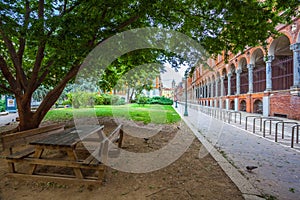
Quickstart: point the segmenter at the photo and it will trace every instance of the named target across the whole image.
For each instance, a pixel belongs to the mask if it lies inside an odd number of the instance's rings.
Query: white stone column
[[[293,88],[300,88],[300,43],[297,43],[290,45],[290,50],[294,51],[293,52]]]
[[[274,56],[270,55],[265,58],[266,66],[266,91],[271,91],[272,89],[272,70],[271,65],[272,67],[272,61],[274,60]]]
[[[235,104],[233,105],[235,105],[234,110],[237,111],[238,111],[238,102],[239,104],[238,98],[235,98],[234,100]]]
[[[210,96],[209,90],[210,86],[210,83],[207,83],[206,94],[207,92],[207,98],[211,97]]]
[[[231,94],[231,76],[232,76],[231,72],[227,74],[228,80],[228,91],[227,96],[230,96]]]
[[[226,104],[226,110],[229,110],[229,99],[227,99],[225,100]]]
[[[214,89],[213,91],[214,85],[214,81],[212,81],[211,84],[211,97],[214,97]]]
[[[268,96],[264,96],[263,99],[263,115],[264,117],[268,117],[270,112],[270,97]]]
[[[240,75],[242,71],[242,69],[237,69],[236,72],[236,94],[239,95],[240,93]]]
[[[254,64],[249,64],[247,65],[248,71],[248,93],[253,93],[253,72]]]
[[[224,82],[225,76],[221,76],[220,79],[221,77],[221,96],[224,96]]]
[[[215,96],[218,97],[218,85],[219,79],[217,77],[215,81],[216,88],[215,89],[215,94],[216,92]]]

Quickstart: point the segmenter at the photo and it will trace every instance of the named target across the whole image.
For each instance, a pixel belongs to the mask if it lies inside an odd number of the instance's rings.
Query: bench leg
[[[105,169],[99,169],[98,172],[98,179],[101,183],[102,182],[104,178],[105,170],[106,167],[103,168]]]
[[[8,169],[9,173],[16,173],[14,162],[10,162],[9,160],[8,165]]]
[[[40,158],[44,150],[42,149],[36,149],[34,154],[33,157],[36,158]],[[31,164],[31,168],[29,172],[29,174],[34,174],[35,169],[36,171],[37,165],[38,164]]]
[[[78,160],[74,150],[67,150],[67,152],[68,156],[71,161],[75,161]],[[73,168],[74,173],[76,177],[77,178],[82,179],[84,178],[82,172],[80,168]]]

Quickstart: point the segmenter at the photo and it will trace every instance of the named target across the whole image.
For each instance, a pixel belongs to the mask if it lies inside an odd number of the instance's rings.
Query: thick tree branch
[[[32,89],[34,90],[32,91],[35,91],[45,79],[49,72],[49,68],[54,62],[53,60],[48,62],[47,66],[45,66],[45,69],[42,74],[37,80],[35,84]]]
[[[39,0],[38,9],[38,18],[40,19],[44,19],[44,0]]]
[[[19,39],[19,49],[17,55],[18,53],[19,62],[21,65],[22,61],[25,48],[26,41],[24,35],[22,35],[26,33],[26,31],[22,31],[22,32]],[[31,12],[29,5],[29,1],[27,0],[25,5],[25,9],[24,24],[24,29],[28,30],[27,29],[29,24],[30,11]]]
[[[138,19],[139,19],[140,16],[138,15],[134,15],[136,16],[133,16],[127,20],[125,21],[115,28],[115,30],[119,31],[120,30],[128,26],[133,23]]]
[[[45,41],[41,41],[38,48],[36,55],[36,59],[34,65],[31,77],[29,87],[31,92],[32,88],[32,86],[35,85],[35,84],[37,80],[38,76],[42,63],[44,56],[44,52],[46,43]]]
[[[77,74],[79,70],[81,65],[79,64],[75,64],[77,65],[74,65],[64,78],[65,79],[62,79],[56,87],[47,94],[35,113],[36,115],[45,116],[45,115],[51,107],[56,101],[59,97],[64,89],[67,83]]]
[[[13,45],[13,43],[9,38],[4,32],[3,29],[0,29],[0,33],[2,36],[4,42],[7,48],[11,58],[14,66],[16,70],[17,74],[16,75],[20,78],[15,81],[21,82],[20,83],[21,85],[25,90],[27,86],[27,79],[25,74],[23,70],[17,54],[15,49]],[[3,26],[1,19],[0,21],[0,26]]]
[[[1,84],[0,83],[0,88],[1,88],[6,91],[13,94],[15,91],[11,89],[6,87],[5,85]]]
[[[2,56],[0,56],[0,68],[5,78],[11,86],[13,90],[14,90],[18,89],[16,87],[16,81],[9,70],[6,62]]]

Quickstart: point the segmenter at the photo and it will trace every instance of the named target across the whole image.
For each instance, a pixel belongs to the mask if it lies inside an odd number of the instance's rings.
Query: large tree
[[[38,127],[47,112],[59,97],[67,83],[75,77],[83,60],[93,48],[115,34],[129,29],[153,26],[179,31],[195,39],[211,54],[217,54],[223,50],[235,52],[243,50],[245,46],[262,45],[267,37],[276,34],[275,27],[278,23],[286,23],[297,12],[298,0],[267,0],[263,1],[253,0],[204,1],[184,0],[157,0],[151,1],[121,0],[56,0],[52,1],[38,0],[1,0],[0,5],[0,91],[13,94],[16,98],[20,120],[18,130],[24,130]],[[35,112],[31,112],[31,99],[34,92],[41,84],[47,87],[52,86],[53,90],[50,90],[39,107]]]

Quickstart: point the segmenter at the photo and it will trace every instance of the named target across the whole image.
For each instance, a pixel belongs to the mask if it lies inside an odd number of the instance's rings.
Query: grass
[[[65,108],[50,110],[45,117],[43,121],[60,121],[69,120],[73,119],[73,115],[77,117],[75,118],[98,117],[107,116],[112,117],[123,118],[132,120],[137,121],[142,121],[146,124],[150,123],[161,124],[166,124],[178,122],[180,120],[180,116],[176,113],[172,106],[168,105],[162,105],[150,104],[152,105],[147,104],[143,106],[136,104],[128,104],[126,105],[117,105],[119,106],[103,105],[96,106],[93,108],[83,108],[79,109]]]

